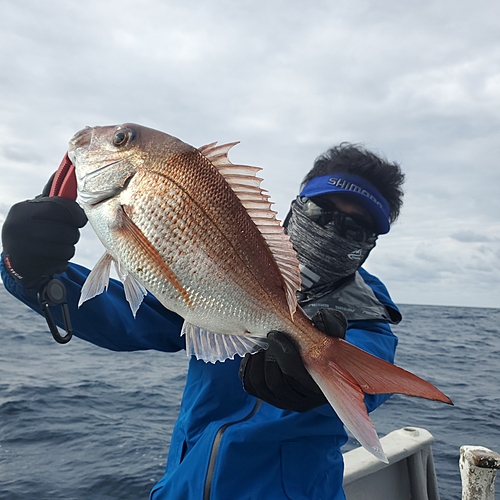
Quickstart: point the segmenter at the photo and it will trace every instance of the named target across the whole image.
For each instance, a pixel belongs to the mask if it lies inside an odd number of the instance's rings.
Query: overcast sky
[[[197,147],[210,142],[242,141],[229,155],[234,162],[263,166],[264,182],[282,219],[302,179],[317,155],[341,141],[359,143],[400,163],[407,175],[405,203],[402,215],[389,234],[382,237],[365,267],[384,281],[396,303],[500,307],[500,2],[496,0],[473,1],[457,0],[287,0],[206,0],[76,1],[0,0],[0,223],[12,203],[37,195],[64,155],[70,136],[85,126],[135,122],[167,132]],[[75,260],[91,267],[104,250],[86,227]]]

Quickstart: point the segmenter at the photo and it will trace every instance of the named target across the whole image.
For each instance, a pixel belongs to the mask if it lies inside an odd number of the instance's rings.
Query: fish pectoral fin
[[[336,345],[332,359],[345,370],[351,374],[365,393],[372,394],[392,394],[396,393],[433,400],[449,404],[453,404],[449,398],[433,385],[412,373],[372,355],[341,339],[335,339]]]
[[[304,363],[309,373],[320,388],[335,411],[344,424],[363,447],[384,463],[388,462],[374,426],[368,414],[364,400],[364,394],[356,381],[349,373],[332,361],[326,361],[321,365],[305,358]]]
[[[87,277],[82,287],[78,307],[79,307],[86,301],[102,293],[108,287],[111,263],[114,261],[113,257],[106,251],[96,264]]]
[[[194,355],[198,359],[208,362],[215,363],[217,360],[222,362],[228,359],[234,359],[235,354],[241,357],[248,353],[255,353],[263,349],[267,348],[267,341],[261,338],[238,335],[234,335],[220,334],[211,332],[185,321],[183,325],[181,335],[186,335],[186,351],[188,356]]]
[[[145,261],[145,266],[147,265],[152,272],[171,284],[179,293],[190,307],[192,306],[189,296],[173,271],[163,259],[161,255],[149,241],[139,228],[130,218],[127,214],[124,207],[122,207],[122,213],[119,223],[113,230],[119,233],[121,237],[125,238],[132,241],[133,245],[141,250]]]

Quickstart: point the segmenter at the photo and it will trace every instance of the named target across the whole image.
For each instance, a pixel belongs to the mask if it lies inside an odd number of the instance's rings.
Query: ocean
[[[44,320],[12,297],[0,285],[0,500],[134,500],[147,499],[150,489],[163,475],[170,437],[179,408],[187,366],[187,358],[184,352],[172,354],[153,352],[114,353],[88,344],[75,338],[66,345],[55,344],[47,330]],[[461,499],[461,483],[458,464],[460,446],[465,444],[486,446],[500,453],[500,309],[402,305],[403,323],[393,329],[400,339],[396,363],[433,383],[454,400],[454,407],[415,398],[394,396],[371,415],[381,436],[395,429],[410,426],[427,428],[435,438],[433,451],[441,498],[445,500]],[[497,478],[497,499],[500,500],[500,482]],[[352,439],[345,448],[352,448],[355,444]]]

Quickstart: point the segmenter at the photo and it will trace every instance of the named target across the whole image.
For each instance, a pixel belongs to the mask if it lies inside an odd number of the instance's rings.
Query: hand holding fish
[[[106,252],[91,273],[82,290],[81,305],[107,288],[111,263],[115,262],[134,315],[148,290],[168,309],[182,316],[185,321],[183,329],[188,354],[212,363],[258,351],[267,347],[267,336],[270,331],[286,332],[294,342],[306,369],[341,419],[363,446],[380,459],[386,459],[364,403],[364,394],[402,393],[452,403],[442,392],[418,377],[359,349],[342,339],[329,336],[319,330],[298,306],[296,293],[300,286],[299,263],[291,243],[272,210],[268,195],[260,188],[259,168],[232,164],[226,155],[234,143],[218,146],[214,143],[197,149],[169,135],[134,124],[118,126],[84,128],[70,140],[68,155],[75,167],[78,186],[78,199],[96,233],[106,248]]]
[[[328,402],[318,386],[311,377],[304,366],[299,351],[293,342],[285,333],[272,331],[267,336],[269,348],[252,355],[247,354],[241,364],[239,375],[247,392],[279,408],[300,412],[308,411]],[[347,322],[342,313],[332,309],[321,309],[311,319],[314,325],[328,336],[345,339]]]
[[[79,239],[79,229],[83,227],[87,221],[85,214],[78,204],[73,200],[57,197],[48,197],[53,178],[53,175],[43,190],[42,194],[34,199],[20,202],[13,206],[7,216],[2,229],[2,242],[6,267],[12,276],[18,280],[24,287],[38,289],[41,283],[53,274],[63,272],[75,253],[75,246]]]

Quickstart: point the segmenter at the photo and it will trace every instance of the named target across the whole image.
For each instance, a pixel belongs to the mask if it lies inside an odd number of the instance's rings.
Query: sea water
[[[184,352],[169,354],[151,351],[122,353],[110,352],[75,339],[66,345],[56,344],[48,333],[44,320],[12,297],[0,285],[0,500],[134,500],[147,499],[150,489],[163,475],[170,437],[179,408],[187,367],[187,358]],[[441,499],[460,499],[459,448],[464,444],[485,446],[500,453],[500,309],[441,307],[401,305],[404,321],[394,329],[399,338],[396,363],[432,382],[453,399],[455,407],[403,396],[394,396],[371,415],[380,435],[407,426],[424,427],[435,437],[433,450]],[[351,439],[346,450],[357,444]]]

